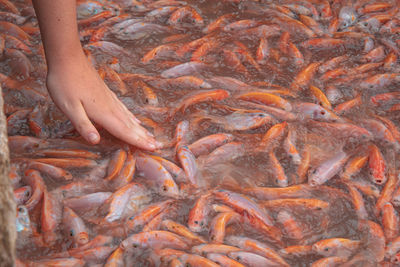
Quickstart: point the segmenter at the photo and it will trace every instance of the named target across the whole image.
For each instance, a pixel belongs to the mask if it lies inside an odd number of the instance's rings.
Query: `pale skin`
[[[92,121],[103,127],[114,136],[132,145],[149,150],[155,150],[159,145],[150,133],[140,125],[140,121],[132,114],[106,85],[86,57],[83,50],[79,39],[76,16],[76,0],[32,0],[39,23],[48,68],[47,79],[47,89],[54,102],[66,115],[71,121],[76,129],[89,143],[96,144],[100,141],[100,134],[94,126]]]

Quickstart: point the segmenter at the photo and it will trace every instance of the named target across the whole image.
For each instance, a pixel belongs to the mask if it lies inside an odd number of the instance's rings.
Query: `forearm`
[[[73,64],[80,61],[80,60],[84,55],[79,38],[76,17],[76,0],[32,0],[35,10],[38,19],[44,47],[49,70],[53,69],[57,67],[61,67],[66,64]]]

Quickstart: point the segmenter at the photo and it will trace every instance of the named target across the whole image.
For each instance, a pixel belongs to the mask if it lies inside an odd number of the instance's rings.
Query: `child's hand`
[[[79,133],[90,143],[95,144],[99,142],[100,136],[90,119],[99,124],[116,137],[128,143],[147,150],[153,150],[157,147],[155,141],[149,132],[140,125],[140,121],[122,104],[111,90],[106,85],[83,54],[77,58],[72,58],[66,62],[55,65],[48,71],[47,86],[49,92],[53,100],[56,104],[66,115],[71,121]]]

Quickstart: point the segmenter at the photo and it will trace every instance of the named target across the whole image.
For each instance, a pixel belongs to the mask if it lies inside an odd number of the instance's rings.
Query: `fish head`
[[[17,232],[26,231],[28,231],[30,228],[30,221],[28,209],[25,206],[21,205],[17,207],[16,226]]]
[[[370,169],[369,171],[369,175],[372,181],[377,184],[380,185],[384,184],[386,181],[387,180],[385,175],[384,171],[383,171],[376,169]]]
[[[160,189],[159,189],[161,194],[169,197],[173,197],[176,198],[180,196],[180,191],[177,185],[174,181],[173,179],[166,179],[162,182],[164,183],[160,185]]]
[[[357,15],[356,11],[353,7],[347,6],[343,7],[342,7],[339,13],[339,29],[343,30],[353,25],[354,25],[357,20]]]
[[[370,33],[376,33],[380,30],[381,26],[381,24],[379,20],[375,18],[367,18],[369,19],[364,19],[356,23],[357,28]]]
[[[77,244],[79,245],[83,245],[89,242],[89,236],[87,232],[81,232],[77,234],[74,238],[75,239]]]
[[[288,180],[283,178],[282,180],[280,177],[278,177],[275,179],[275,183],[280,187],[287,187],[288,185]]]
[[[328,257],[332,255],[335,255],[337,250],[331,243],[326,240],[322,240],[312,245],[312,250],[320,255],[325,256],[323,257]]]
[[[310,186],[316,186],[320,184],[319,181],[320,174],[317,168],[314,168],[310,170],[308,174],[308,182]]]

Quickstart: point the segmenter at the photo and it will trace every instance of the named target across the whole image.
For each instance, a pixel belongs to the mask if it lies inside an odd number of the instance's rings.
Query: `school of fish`
[[[77,0],[77,12],[79,33],[86,55],[109,87],[162,145],[161,149],[151,152],[139,150],[117,140],[103,131],[101,143],[93,147],[85,143],[65,116],[55,106],[45,88],[46,66],[37,22],[30,0],[0,0],[0,78],[5,102],[11,159],[10,177],[17,205],[17,266],[186,266],[400,266],[400,187],[398,165],[400,146],[400,5],[400,1],[332,0],[218,0],[187,1],[169,0]]]

